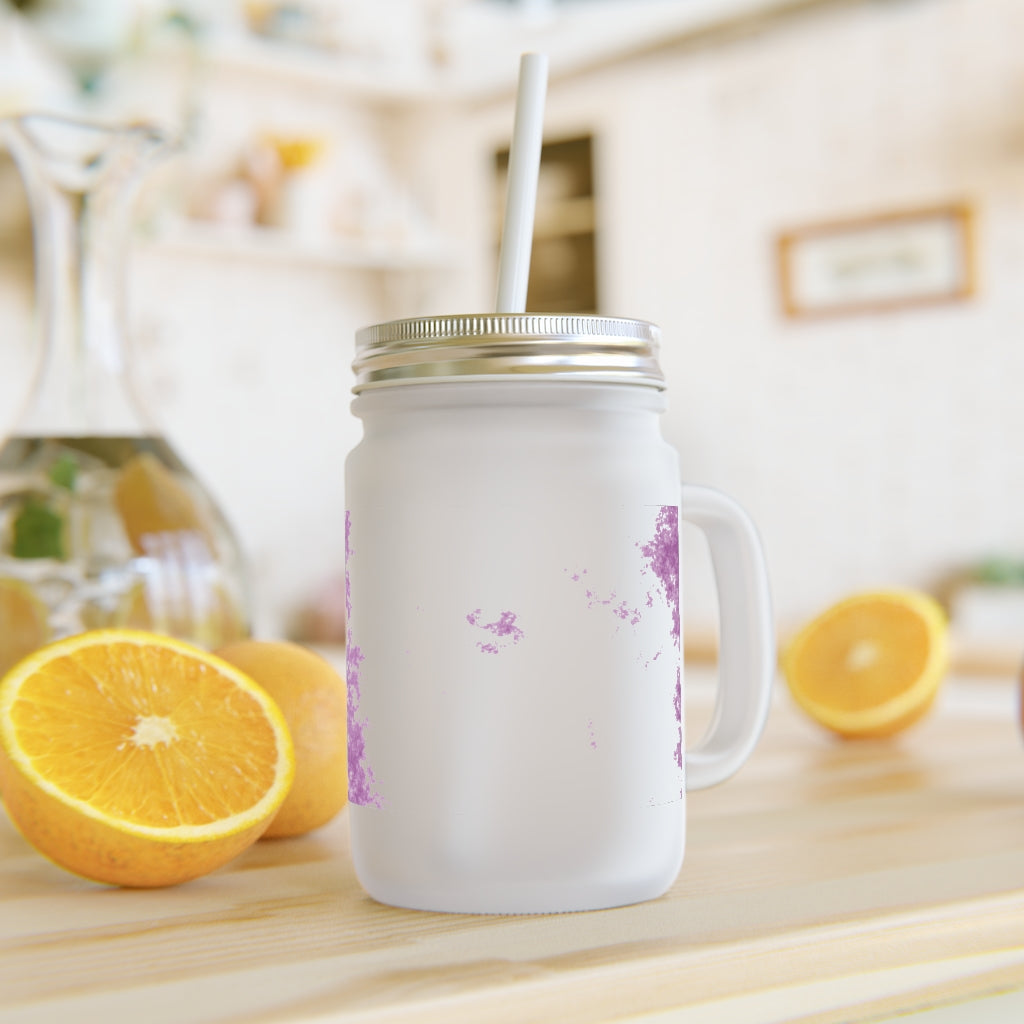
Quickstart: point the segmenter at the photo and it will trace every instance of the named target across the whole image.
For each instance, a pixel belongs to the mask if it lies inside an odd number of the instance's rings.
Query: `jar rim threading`
[[[404,384],[475,379],[550,379],[605,382],[647,386],[663,390],[667,387],[659,363],[660,329],[651,322],[629,318],[584,314],[529,313],[499,314],[488,313],[405,318],[365,327],[356,332],[355,392]]]

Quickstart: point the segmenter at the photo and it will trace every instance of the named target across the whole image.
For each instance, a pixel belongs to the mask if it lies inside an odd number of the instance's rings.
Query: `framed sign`
[[[888,213],[858,219],[811,225],[780,234],[777,249],[782,306],[786,316],[797,318],[874,312],[967,299],[975,292],[973,217],[968,205],[957,203],[942,206]]]

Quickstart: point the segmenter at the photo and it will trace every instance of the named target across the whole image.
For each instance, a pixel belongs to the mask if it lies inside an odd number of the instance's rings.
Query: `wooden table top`
[[[94,885],[62,872],[28,847],[0,812],[0,1020],[5,1024],[69,1021],[222,1022],[283,1020],[385,1022],[613,1021],[853,1021],[1024,986],[1024,746],[1008,681],[988,713],[950,695],[920,726],[894,741],[851,743],[834,740],[798,714],[780,692],[759,750],[738,776],[718,789],[691,794],[687,860],[673,889],[659,901],[607,911],[539,917],[473,917],[404,911],[375,904],[361,890],[351,869],[346,813],[318,833],[299,839],[260,842],[225,870],[173,890],[128,891]]]

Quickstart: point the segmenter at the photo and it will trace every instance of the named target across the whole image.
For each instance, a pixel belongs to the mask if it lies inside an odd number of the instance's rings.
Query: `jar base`
[[[675,881],[682,863],[682,854],[660,875],[617,880],[569,880],[546,882],[496,881],[488,883],[477,880],[470,884],[457,880],[429,883],[418,881],[413,884],[375,877],[372,872],[357,869],[357,876],[364,890],[377,902],[398,908],[441,913],[484,915],[540,915],[581,912],[610,909],[649,901],[663,896]]]

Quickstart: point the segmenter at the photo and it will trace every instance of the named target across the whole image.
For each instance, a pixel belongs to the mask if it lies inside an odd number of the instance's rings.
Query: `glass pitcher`
[[[248,634],[248,600],[242,553],[224,515],[153,423],[131,384],[126,343],[123,273],[132,209],[145,172],[171,149],[168,140],[149,126],[107,127],[39,113],[0,121],[0,132],[25,181],[32,212],[41,354],[29,396],[0,450],[0,672],[51,639],[103,627],[138,628],[171,635],[211,648]]]

